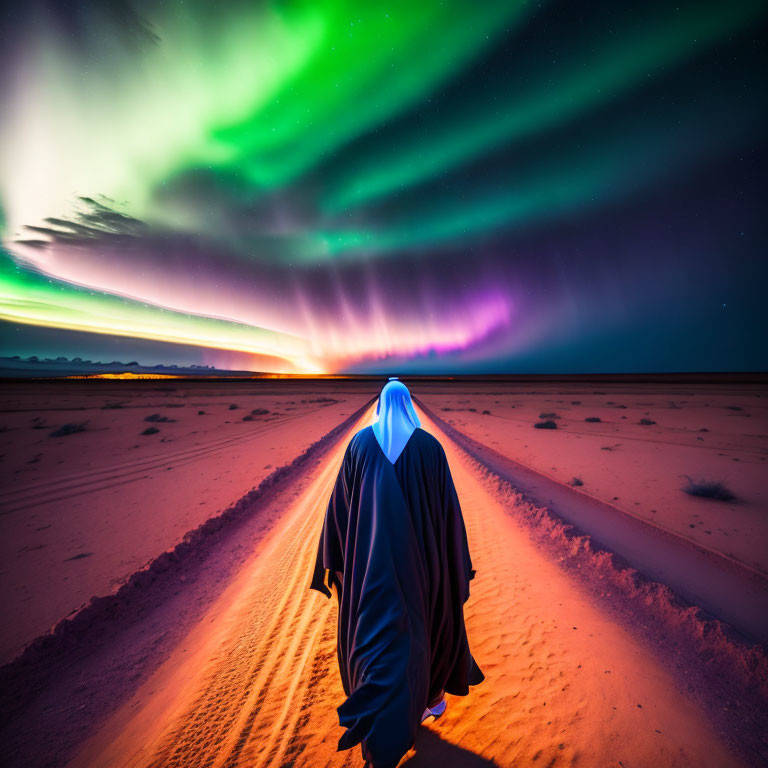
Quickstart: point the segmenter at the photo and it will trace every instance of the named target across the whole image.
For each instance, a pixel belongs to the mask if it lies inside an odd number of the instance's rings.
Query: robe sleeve
[[[461,584],[462,590],[461,601],[465,603],[470,594],[469,582],[475,577],[476,571],[473,566],[469,550],[466,529],[459,501],[444,449],[440,446],[439,454],[441,495],[446,517],[446,542],[449,549],[450,560],[453,567],[460,571],[462,579]]]
[[[344,546],[349,517],[349,509],[352,479],[353,461],[350,442],[347,447],[326,509],[324,521],[318,543],[314,568],[309,588],[319,591],[329,598],[332,596],[330,587],[335,577],[334,571],[344,573]]]

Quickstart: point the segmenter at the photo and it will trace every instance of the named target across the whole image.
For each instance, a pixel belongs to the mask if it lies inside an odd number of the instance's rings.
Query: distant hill
[[[239,376],[250,377],[258,374],[252,371],[235,371],[218,369],[211,366],[199,365],[182,366],[172,365],[144,366],[135,361],[127,362],[116,361],[106,362],[86,360],[76,357],[71,360],[65,357],[49,358],[39,358],[35,356],[24,358],[15,356],[11,357],[0,357],[0,378],[54,377],[102,374],[128,374],[194,376]]]

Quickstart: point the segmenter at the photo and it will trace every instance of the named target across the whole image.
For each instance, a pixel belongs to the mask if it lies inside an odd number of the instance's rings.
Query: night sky
[[[768,370],[766,279],[766,121],[768,4],[749,0],[662,2],[399,2],[104,1],[3,3],[0,21],[0,355],[75,357],[288,372],[565,373]]]

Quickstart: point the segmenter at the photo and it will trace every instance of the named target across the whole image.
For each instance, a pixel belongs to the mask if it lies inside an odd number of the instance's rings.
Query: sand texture
[[[306,389],[264,384],[149,383],[145,388],[130,384],[98,382],[94,384],[3,384],[0,441],[2,488],[0,492],[0,613],[15,616],[0,637],[0,663],[8,661],[27,643],[94,597],[114,592],[126,578],[180,540],[185,533],[238,500],[247,491],[303,451],[371,397],[369,390],[308,394]],[[65,436],[49,435],[66,423],[85,423],[86,430]],[[170,421],[145,421],[154,415]],[[144,436],[147,428],[159,430]]]
[[[566,483],[581,482],[578,489],[707,547],[713,548],[768,574],[768,410],[768,388],[761,386],[643,384],[566,384],[510,385],[463,383],[450,388],[420,384],[411,388],[435,413],[466,434],[542,474]],[[714,502],[683,493],[687,478],[721,480],[736,497],[733,501]],[[555,421],[556,429],[534,428],[536,423]],[[586,418],[599,418],[600,422],[587,422]],[[641,425],[642,418],[655,423]]]
[[[0,744],[10,766],[68,765],[77,768],[100,766],[273,766],[363,766],[359,749],[335,751],[341,731],[335,709],[345,700],[336,663],[336,602],[308,589],[322,517],[348,439],[374,417],[371,406],[348,418],[368,400],[362,387],[331,426],[338,427],[259,493],[241,498],[236,511],[151,564],[143,577],[135,577],[109,602],[92,604],[45,642],[34,643],[20,660],[0,670],[8,719],[0,729]],[[753,766],[768,761],[768,683],[765,650],[634,570],[527,499],[419,408],[423,426],[444,445],[463,509],[476,576],[465,612],[470,647],[487,678],[466,697],[449,696],[447,713],[421,727],[415,746],[401,761],[402,766],[707,766]],[[435,413],[445,418],[444,401],[425,386],[411,389]],[[480,417],[472,413],[463,426],[476,438]],[[508,430],[504,449],[513,450],[519,435]],[[746,496],[746,487],[735,474],[728,479]]]

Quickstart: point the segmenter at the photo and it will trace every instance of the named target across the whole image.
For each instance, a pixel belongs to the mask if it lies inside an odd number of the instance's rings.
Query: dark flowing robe
[[[338,600],[337,655],[346,700],[337,708],[340,724],[346,728],[339,741],[338,751],[360,743],[364,758],[376,768],[393,767],[414,743],[423,710],[441,691],[462,696],[485,678],[469,651],[462,607],[470,594],[469,583],[474,576],[463,518],[444,450],[435,436],[417,427],[394,464],[385,456],[370,425],[356,433],[348,444],[326,512],[310,587],[331,598],[330,586],[336,586]],[[340,583],[335,572],[343,574]]]

